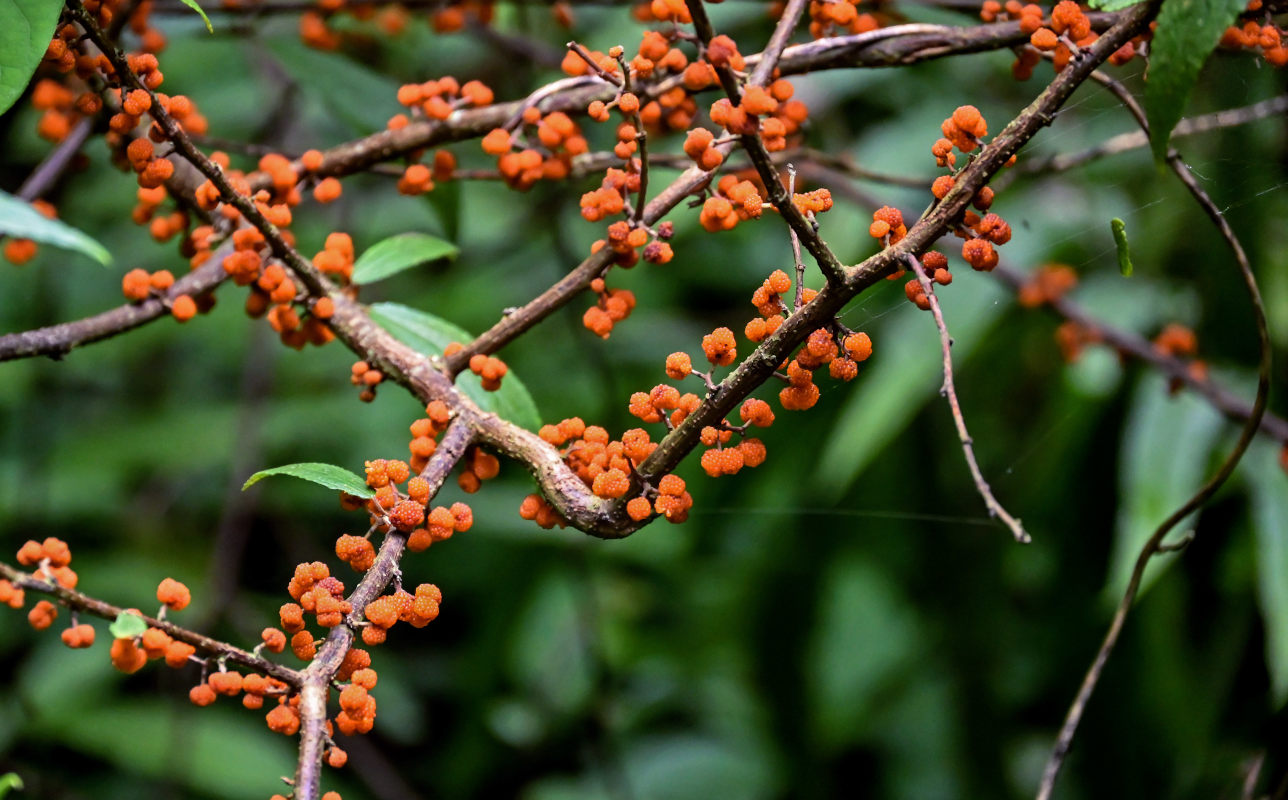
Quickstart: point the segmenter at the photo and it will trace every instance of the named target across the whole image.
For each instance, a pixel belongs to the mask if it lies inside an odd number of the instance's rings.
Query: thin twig
[[[1181,120],[1171,134],[1173,139],[1228,128],[1241,126],[1288,112],[1288,93],[1253,104],[1237,108],[1227,109]],[[1059,154],[1043,159],[1031,160],[1020,166],[1019,174],[1048,174],[1066,171],[1103,157],[1115,155],[1148,146],[1148,137],[1143,131],[1137,130],[1114,136],[1095,146],[1076,153]]]
[[[796,279],[793,311],[799,310],[804,304],[804,275],[805,267],[801,255],[801,249],[799,237],[794,227],[789,226],[789,233],[793,256],[793,260]],[[797,172],[793,164],[788,164],[788,173],[789,177],[788,192],[794,197]]]
[[[1118,353],[1128,355],[1148,364],[1162,373],[1171,381],[1179,382],[1202,397],[1217,411],[1233,422],[1244,424],[1253,412],[1252,404],[1237,396],[1229,389],[1210,377],[1200,378],[1190,369],[1190,361],[1163,354],[1146,339],[1132,332],[1115,327],[1096,317],[1084,307],[1066,295],[1045,304],[1054,313],[1093,333],[1097,342],[1113,348]],[[1288,420],[1267,411],[1263,416],[1259,430],[1263,434],[1282,444],[1288,444]],[[1014,291],[1018,291],[1029,282],[1025,275],[1006,265],[1000,265],[990,272],[992,276]]]
[[[915,273],[923,291],[929,302],[931,311],[940,336],[943,365],[943,381],[940,392],[947,398],[964,455],[976,487],[991,515],[1001,520],[1012,533],[1018,543],[1029,543],[1031,539],[1019,520],[1007,512],[994,496],[980,469],[973,448],[973,441],[968,432],[954,385],[951,351],[952,341],[934,290],[933,284],[917,257],[909,255],[906,260]]]
[[[92,132],[94,124],[93,118],[88,117],[79,121],[68,134],[44,159],[22,184],[17,193],[18,197],[29,202],[42,196],[53,186],[69,167]]]

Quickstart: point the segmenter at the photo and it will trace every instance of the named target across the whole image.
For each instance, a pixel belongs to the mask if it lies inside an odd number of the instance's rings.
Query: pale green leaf
[[[434,315],[396,303],[375,303],[368,308],[370,316],[398,340],[425,354],[441,354],[448,345],[454,342],[464,344],[475,338],[463,329]],[[504,378],[499,389],[493,392],[483,390],[480,380],[474,373],[464,372],[457,379],[457,383],[477,406],[534,432],[541,425],[541,418],[530,394],[512,368]]]
[[[98,241],[59,220],[45,217],[31,205],[17,197],[0,191],[0,234],[27,239],[65,249],[76,251],[95,259],[105,266],[112,262],[111,255]],[[0,0],[1,6],[6,0]]]
[[[18,790],[22,790],[24,786],[23,782],[17,773],[10,772],[0,776],[0,799],[6,797],[11,791]]]
[[[357,475],[336,465],[314,462],[308,462],[281,466],[257,472],[248,478],[243,486],[243,491],[267,476],[286,475],[309,481],[331,489],[339,490],[358,497],[368,498],[374,496],[375,492],[367,485],[365,480]]]
[[[109,632],[115,639],[132,639],[143,634],[149,626],[144,619],[136,613],[123,610],[109,626]]]
[[[54,34],[63,4],[62,0],[0,0],[0,115],[9,109],[23,93],[40,63]],[[0,209],[0,220],[6,214]]]
[[[459,252],[457,246],[437,237],[420,233],[406,233],[387,238],[368,248],[356,261],[353,268],[352,281],[358,284],[370,284],[402,271],[444,258],[454,259]]]

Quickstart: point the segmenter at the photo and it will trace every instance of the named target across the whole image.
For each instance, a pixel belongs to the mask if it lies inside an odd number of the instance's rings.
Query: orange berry
[[[166,578],[159,585],[156,594],[158,601],[174,611],[181,611],[188,606],[191,600],[190,590],[182,583],[171,578]]]
[[[174,298],[171,305],[171,312],[174,318],[181,323],[190,320],[197,314],[198,308],[196,302],[190,295],[183,294]]]
[[[118,638],[113,641],[110,651],[110,656],[113,666],[120,671],[128,674],[136,672],[144,666],[148,660],[147,655],[143,650],[136,646],[132,639],[124,638]]]
[[[216,692],[207,682],[193,687],[189,693],[189,699],[195,705],[202,707],[208,706],[214,703],[217,698]]]

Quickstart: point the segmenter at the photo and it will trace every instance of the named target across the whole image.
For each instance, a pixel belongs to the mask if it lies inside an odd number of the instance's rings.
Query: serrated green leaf
[[[396,303],[376,303],[367,308],[371,317],[397,339],[423,353],[440,355],[451,342],[467,343],[475,338],[462,328],[431,314]],[[477,406],[534,432],[541,425],[541,419],[530,393],[511,369],[496,392],[483,391],[479,377],[467,371],[457,378],[457,383]]]
[[[1111,223],[1111,229],[1115,242],[1120,273],[1125,277],[1130,277],[1133,272],[1133,265],[1131,261],[1128,241],[1123,220],[1119,218],[1112,218]]]
[[[339,466],[316,462],[307,462],[281,466],[259,471],[248,478],[243,486],[243,491],[266,477],[276,475],[287,475],[309,481],[331,489],[343,491],[351,495],[366,498],[374,496],[375,492],[368,486],[363,478]]]
[[[1142,0],[1090,0],[1089,6],[1097,10],[1108,12],[1119,11],[1144,1]]]
[[[0,115],[9,109],[23,93],[40,63],[54,34],[63,4],[61,0],[0,0]]]
[[[112,261],[110,253],[99,242],[80,231],[58,220],[45,217],[31,205],[17,197],[0,191],[0,234],[29,239],[54,246],[79,252],[95,259],[105,266],[110,265]],[[0,70],[6,69],[0,65]]]
[[[109,632],[115,639],[130,639],[142,635],[148,628],[147,623],[136,613],[128,611],[122,611],[109,627]]]
[[[1245,0],[1166,0],[1157,19],[1158,25],[1151,43],[1145,95],[1145,110],[1150,129],[1151,147],[1156,159],[1161,161],[1166,155],[1171,132],[1182,116],[1186,103],[1203,65],[1217,44],[1222,34],[1245,6]]]
[[[443,258],[454,259],[459,251],[455,245],[437,237],[420,233],[406,233],[387,238],[368,248],[356,261],[353,268],[352,281],[358,284],[372,283],[408,269]]]
[[[208,30],[208,32],[213,33],[213,27],[208,17],[196,0],[182,0],[183,3],[197,12],[203,20]]]

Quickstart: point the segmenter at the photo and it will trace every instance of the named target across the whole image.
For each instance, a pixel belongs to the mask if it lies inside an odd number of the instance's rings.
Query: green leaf
[[[17,773],[10,772],[0,776],[0,799],[8,795],[10,791],[23,789],[24,785]]]
[[[262,40],[284,70],[305,94],[318,99],[338,118],[357,132],[366,134],[384,129],[385,123],[391,116],[404,110],[396,101],[398,83],[341,54],[318,51],[303,45],[297,37]]]
[[[97,241],[84,233],[56,219],[47,218],[28,203],[15,196],[0,191],[0,234],[23,238],[82,253],[98,261],[105,266],[111,264],[112,259],[107,249]],[[6,0],[0,0],[1,9]],[[0,71],[5,68],[0,64]]]
[[[1165,376],[1151,374],[1143,378],[1135,390],[1124,428],[1120,472],[1120,495],[1123,499],[1116,522],[1107,589],[1107,602],[1115,604],[1121,599],[1141,548],[1161,522],[1178,507],[1201,485],[1208,466],[1208,458],[1223,426],[1223,418],[1204,400],[1190,391],[1170,396]],[[1151,560],[1141,584],[1141,594],[1173,559],[1164,556]],[[1169,541],[1175,541],[1194,524],[1192,516],[1182,521],[1169,536]]]
[[[182,0],[183,3],[197,12],[203,20],[208,30],[208,32],[213,33],[213,27],[208,17],[196,0]]]
[[[459,251],[456,246],[435,236],[418,233],[406,233],[387,238],[370,247],[355,261],[352,277],[353,282],[359,284],[369,284],[408,269],[443,258],[454,259]]]
[[[40,63],[54,34],[63,4],[62,0],[0,0],[0,115],[9,109],[22,94]]]
[[[534,588],[525,607],[515,618],[511,638],[512,650],[509,660],[509,669],[514,681],[528,689],[537,705],[568,715],[583,707],[590,697],[594,684],[594,662],[587,650],[586,633],[580,629],[583,622],[575,584],[560,572],[548,573]]]
[[[1128,241],[1123,220],[1119,218],[1112,218],[1111,227],[1115,243],[1120,272],[1125,277],[1130,277],[1133,272],[1133,265],[1131,260]]]
[[[303,479],[331,489],[340,490],[352,495],[364,498],[373,497],[375,493],[366,483],[364,479],[353,473],[338,466],[315,462],[308,462],[281,466],[257,472],[248,478],[243,486],[243,491],[266,477],[274,475],[286,475]]]
[[[109,632],[115,639],[131,639],[142,635],[148,628],[148,624],[136,613],[128,611],[122,611],[109,627]]]
[[[811,634],[807,660],[811,726],[817,740],[829,748],[839,748],[860,738],[870,724],[873,711],[892,681],[902,674],[915,649],[917,623],[908,600],[900,595],[897,587],[877,568],[856,556],[848,556],[832,564],[819,590],[817,622]]]
[[[440,354],[452,342],[466,343],[475,338],[463,329],[434,315],[396,303],[376,303],[368,307],[369,315],[398,340],[425,354]],[[476,405],[522,427],[535,431],[541,425],[541,419],[530,393],[511,369],[496,392],[483,391],[479,377],[469,372],[462,373],[457,379],[457,384]]]
[[[1245,0],[1166,0],[1157,18],[1158,25],[1150,46],[1150,55],[1145,94],[1145,110],[1150,129],[1151,146],[1156,159],[1161,161],[1166,155],[1171,132],[1182,116],[1187,101],[1204,63],[1217,44],[1222,34],[1245,6]]]
[[[1121,10],[1137,4],[1144,0],[1090,0],[1089,5],[1093,8],[1102,11],[1109,12]]]
[[[1256,546],[1257,586],[1266,640],[1265,654],[1271,681],[1275,709],[1281,708],[1288,699],[1288,482],[1278,464],[1278,447],[1268,442],[1260,441],[1253,445],[1240,468],[1247,483],[1252,503],[1252,515]]]

